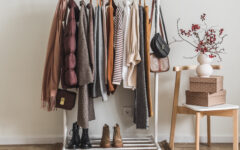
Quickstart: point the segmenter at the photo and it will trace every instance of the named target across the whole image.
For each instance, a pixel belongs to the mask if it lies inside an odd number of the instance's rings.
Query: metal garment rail
[[[159,142],[158,139],[158,84],[159,82],[158,73],[154,73],[155,82],[154,93],[154,106],[155,104],[154,113],[154,117],[155,115],[154,122],[154,137],[152,136],[144,138],[136,138],[138,137],[132,138],[123,138],[123,148],[106,148],[110,150],[116,149],[129,150],[148,150],[146,149],[155,150],[161,150],[161,149],[158,142]],[[68,150],[64,147],[66,147],[67,133],[67,117],[66,112],[64,109],[63,121],[64,133],[64,137],[63,150]],[[105,150],[105,149],[99,147],[100,139],[91,139],[92,145],[93,143],[93,148],[91,149],[95,149],[100,150],[100,149]],[[157,0],[157,7],[161,5],[161,0]]]
[[[91,139],[91,141],[93,148],[90,149],[103,150],[107,149],[111,150],[115,149],[128,150],[161,150],[161,149],[158,142],[158,84],[159,80],[158,77],[158,73],[155,73],[155,77],[154,75],[155,81],[155,89],[154,87],[155,94],[154,98],[155,104],[154,102],[155,107],[154,112],[155,119],[153,120],[155,121],[154,126],[154,137],[152,136],[144,137],[138,138],[140,137],[130,138],[123,138],[123,147],[121,148],[113,148],[115,147],[107,148],[100,148],[100,138],[95,138]],[[67,139],[67,113],[64,109],[63,116],[63,121],[64,133],[63,146],[63,150],[69,150],[64,147],[66,147]],[[75,150],[79,150],[81,149],[77,149]]]

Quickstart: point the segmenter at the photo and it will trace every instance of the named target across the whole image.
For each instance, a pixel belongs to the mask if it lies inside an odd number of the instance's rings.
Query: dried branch
[[[173,37],[173,41],[168,44],[170,45],[177,42],[182,42],[184,40],[177,40],[177,39]]]
[[[192,59],[196,57],[201,53],[207,54],[210,58],[212,58],[217,57],[221,62],[222,60],[221,54],[225,54],[225,49],[220,47],[224,40],[227,35],[228,34],[223,35],[224,29],[217,26],[208,26],[205,20],[206,15],[205,13],[201,15],[202,24],[192,24],[191,28],[188,30],[180,29],[179,27],[180,17],[177,21],[177,28],[178,32],[177,33],[180,39],[177,39],[173,38],[173,41],[169,44],[172,44],[176,42],[186,42],[195,48],[197,48],[194,50],[198,53],[195,56],[191,57],[183,57],[188,59]],[[192,40],[188,38],[189,37],[193,38],[192,39]]]
[[[196,46],[187,40],[183,38],[181,34],[179,32],[179,25],[180,17],[177,21],[177,28],[179,37],[184,41],[188,43],[194,47],[197,48],[197,46]]]
[[[190,57],[184,56],[185,59],[192,59],[197,57],[200,53],[198,53],[194,56]]]

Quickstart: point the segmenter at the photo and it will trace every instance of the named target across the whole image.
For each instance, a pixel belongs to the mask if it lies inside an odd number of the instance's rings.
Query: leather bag
[[[69,91],[60,89],[58,89],[56,97],[56,108],[59,108],[67,110],[72,110],[75,105],[76,97],[76,93],[74,92]]]
[[[163,58],[157,56],[156,53],[152,53],[150,56],[150,68],[151,72],[157,72],[155,73],[161,72],[165,72],[169,71],[170,67],[169,58],[167,53],[167,56]],[[163,41],[165,38],[165,42],[169,48],[168,44],[168,40],[167,36],[164,22],[162,12],[160,7],[159,13],[160,11],[159,21],[159,25],[161,34],[159,33],[157,33],[157,27],[158,23],[155,21],[155,35],[158,34],[157,36],[161,35]],[[158,17],[157,12],[158,10],[156,4],[156,0],[153,0],[152,2],[152,6],[150,22],[152,25],[153,15],[153,10],[155,7],[155,20],[158,20],[156,18]],[[151,47],[153,52],[156,50],[151,46]],[[169,51],[170,53],[170,48]],[[164,31],[163,29],[164,27]],[[165,37],[164,35],[165,33]]]
[[[150,64],[151,64],[150,66],[151,72],[165,72],[169,71],[169,58],[167,57],[163,58],[159,58],[157,57],[153,54],[151,55],[150,56]]]
[[[161,33],[156,33],[152,39],[151,42],[151,47],[156,57],[160,58],[164,58],[167,57],[170,51],[170,49],[168,45],[164,40],[160,34]]]

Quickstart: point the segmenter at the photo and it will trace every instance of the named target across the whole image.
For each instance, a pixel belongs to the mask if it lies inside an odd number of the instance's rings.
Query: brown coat
[[[78,82],[79,86],[85,85],[93,82],[93,71],[91,67],[93,66],[92,63],[93,54],[91,54],[93,50],[88,48],[90,44],[92,49],[92,46],[90,42],[88,46],[88,42],[88,22],[87,13],[86,15],[87,9],[84,1],[83,0],[79,2],[81,6],[79,18],[78,42],[77,59],[77,70]]]
[[[114,59],[113,41],[114,39],[114,22],[113,17],[114,9],[112,5],[112,0],[110,0],[110,3],[108,8],[107,17],[108,33],[108,67],[107,65],[108,69],[108,92],[111,93],[115,91],[115,89],[112,82],[113,75]]]
[[[89,95],[88,84],[93,82],[93,74],[91,66],[91,52],[90,54],[88,47],[91,45],[88,45],[88,26],[87,9],[84,0],[80,1],[81,10],[80,8],[79,23],[78,44],[78,49],[77,53],[78,59],[77,58],[78,68],[77,66],[78,73],[79,91],[78,112],[78,118],[77,116],[78,125],[82,127],[83,128],[88,128],[89,126],[89,121],[90,121],[95,119],[94,104],[93,99],[89,97]],[[92,4],[90,7],[90,11],[92,11]],[[91,19],[93,18],[88,18]]]
[[[148,6],[146,6],[144,7],[145,15],[145,65],[146,77],[146,81],[147,93],[148,105],[149,117],[152,117],[153,116],[152,99],[151,94],[150,75],[150,43],[151,29],[151,25],[149,21],[148,10],[149,12]]]
[[[42,103],[42,107],[47,107],[49,111],[53,110],[55,106],[55,99],[57,91],[59,84],[60,76],[61,60],[62,44],[63,30],[63,26],[62,22],[65,21],[66,17],[67,4],[67,0],[59,0],[54,16],[50,32],[45,63],[42,85],[42,98],[41,96]]]

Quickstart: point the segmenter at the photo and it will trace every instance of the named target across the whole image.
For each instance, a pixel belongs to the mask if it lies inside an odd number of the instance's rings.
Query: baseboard
[[[51,144],[60,143],[63,141],[63,137],[61,136],[44,136],[42,137],[4,137],[0,137],[0,145],[15,145],[40,144]],[[213,144],[214,143],[232,143],[232,139],[234,139],[230,136],[212,136],[211,140]],[[194,143],[195,139],[195,137],[193,136],[176,136],[175,139],[175,143]],[[159,141],[167,140],[168,142],[169,137],[167,136],[159,136]],[[200,142],[202,143],[206,143],[207,141],[207,137],[203,136],[200,137]],[[95,135],[94,137],[96,137]],[[133,135],[132,137],[134,137]]]
[[[0,145],[23,145],[27,144],[25,145],[32,144],[50,144],[61,143],[63,141],[63,137],[61,136],[41,136],[37,137],[0,137]]]

